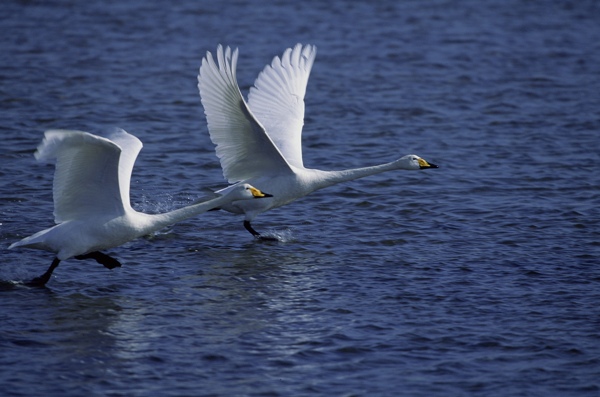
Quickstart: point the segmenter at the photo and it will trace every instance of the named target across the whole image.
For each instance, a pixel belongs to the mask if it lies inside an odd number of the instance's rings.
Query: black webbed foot
[[[45,287],[46,284],[49,280],[49,278],[45,278],[44,276],[40,276],[32,279],[24,284],[25,285],[29,287],[34,287],[38,288]]]
[[[74,257],[79,260],[86,259],[93,259],[97,262],[101,264],[105,267],[109,269],[113,269],[117,267],[121,267],[122,266],[120,262],[106,254],[97,251],[86,254]]]
[[[50,279],[51,276],[55,268],[59,266],[60,260],[57,258],[55,258],[50,266],[46,272],[42,275],[33,279],[28,282],[25,283],[26,286],[35,287],[44,287]]]

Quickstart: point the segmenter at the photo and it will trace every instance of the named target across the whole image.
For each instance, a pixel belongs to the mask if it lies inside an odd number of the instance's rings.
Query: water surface
[[[262,396],[341,395],[474,396],[597,396],[600,392],[600,272],[598,265],[600,226],[598,163],[600,159],[600,8],[594,1],[520,1],[454,2],[440,1],[221,2],[7,1],[0,11],[3,59],[0,63],[0,102],[2,109],[0,156],[0,241],[3,247],[0,279],[0,386],[6,396]],[[376,164],[413,152],[442,167],[434,171],[387,173],[324,190],[257,218],[255,228],[281,237],[277,243],[256,242],[242,227],[242,218],[215,211],[109,251],[125,265],[111,272],[93,262],[64,261],[45,289],[32,289],[13,283],[42,274],[53,258],[48,252],[6,249],[10,244],[52,224],[52,164],[37,164],[32,154],[47,128],[73,128],[96,133],[118,125],[145,142],[132,176],[132,202],[135,209],[159,213],[191,203],[206,192],[225,186],[197,93],[196,76],[202,56],[220,43],[240,47],[238,78],[244,93],[272,57],[298,42],[317,44],[318,52],[307,90],[304,146],[306,166],[333,170]]]

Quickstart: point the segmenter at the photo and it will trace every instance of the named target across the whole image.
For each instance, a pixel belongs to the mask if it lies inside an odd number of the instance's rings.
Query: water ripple
[[[244,92],[271,57],[297,41],[314,43],[320,48],[307,91],[304,142],[305,165],[331,170],[372,165],[413,152],[442,167],[430,172],[390,172],[325,190],[257,218],[254,225],[280,241],[256,242],[244,231],[239,217],[213,211],[110,251],[124,266],[111,271],[86,261],[64,261],[46,289],[29,288],[20,283],[42,272],[52,259],[47,252],[4,250],[1,277],[0,379],[7,395],[360,395],[448,396],[595,395],[600,391],[598,323],[599,194],[595,166],[599,159],[598,45],[600,38],[594,2],[382,2],[264,2],[177,2],[166,8],[158,2],[111,1],[66,5],[59,2],[6,2],[0,24],[11,35],[1,44],[9,62],[0,65],[0,103],[3,107],[0,183],[0,238],[5,246],[52,224],[52,164],[37,164],[32,155],[46,128],[76,128],[97,133],[119,125],[145,142],[132,177],[132,203],[137,210],[154,213],[184,206],[225,185],[205,123],[194,80],[202,56],[219,42],[240,47],[238,78]]]

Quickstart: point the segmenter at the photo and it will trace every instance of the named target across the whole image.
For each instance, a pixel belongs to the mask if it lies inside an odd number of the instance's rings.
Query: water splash
[[[295,236],[292,230],[288,228],[284,230],[271,230],[261,233],[262,236],[269,239],[274,239],[281,243],[285,243],[292,242],[296,240]]]

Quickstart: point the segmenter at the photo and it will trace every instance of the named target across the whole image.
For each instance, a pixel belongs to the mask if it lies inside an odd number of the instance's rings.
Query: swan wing
[[[129,201],[124,201],[119,180],[120,166],[120,160],[123,149],[116,143],[106,138],[79,131],[57,130],[45,131],[44,138],[34,155],[39,161],[56,159],[56,166],[53,185],[54,215],[56,223],[98,215],[121,215],[129,205]],[[142,143],[138,141],[140,149]],[[130,181],[127,177],[127,186]],[[131,162],[131,167],[136,156]]]
[[[253,113],[264,127],[271,138],[289,163],[298,167],[303,168],[301,135],[304,121],[305,106],[304,101],[308,80],[316,54],[316,46],[298,44],[292,48],[286,49],[280,59],[277,55],[269,66],[268,64],[259,75],[249,93],[248,104]]]
[[[126,207],[130,207],[130,181],[136,159],[143,146],[142,142],[136,137],[119,128],[117,128],[105,136],[121,148],[121,152],[119,160],[118,173],[119,189],[122,203]]]
[[[198,87],[207,120],[210,137],[212,141],[216,146],[216,153],[221,163],[224,177],[231,183],[233,183],[261,175],[290,171],[290,167],[286,160],[266,132],[263,126],[255,117],[241,94],[236,78],[236,67],[238,55],[237,48],[233,53],[229,47],[225,49],[219,44],[216,54],[217,64],[210,52],[203,58],[198,77]]]

